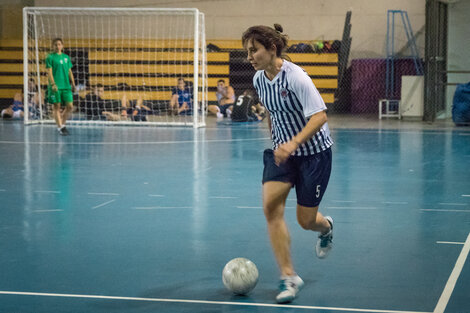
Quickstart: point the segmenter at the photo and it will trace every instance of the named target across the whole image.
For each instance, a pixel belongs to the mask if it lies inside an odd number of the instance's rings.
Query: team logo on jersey
[[[286,88],[281,88],[280,92],[280,96],[284,99],[286,99],[288,95],[289,92],[288,91]]]

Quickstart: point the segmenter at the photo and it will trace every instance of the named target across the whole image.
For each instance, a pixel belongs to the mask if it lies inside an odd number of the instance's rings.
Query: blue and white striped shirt
[[[280,71],[272,81],[267,78],[263,70],[259,71],[254,75],[253,82],[255,88],[261,101],[269,112],[271,120],[273,147],[275,149],[281,144],[287,142],[304,128],[308,121],[309,117],[319,112],[327,109],[324,102],[309,76],[302,68],[284,59],[283,64]],[[306,156],[318,153],[327,149],[333,144],[330,134],[329,128],[326,122],[313,137],[303,144],[295,151],[294,155],[299,156]]]

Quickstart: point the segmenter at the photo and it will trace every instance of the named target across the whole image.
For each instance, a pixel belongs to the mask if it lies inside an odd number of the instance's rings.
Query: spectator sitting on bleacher
[[[217,105],[208,105],[208,111],[213,114],[217,116],[217,118],[222,118],[225,116],[230,117],[233,107],[234,102],[235,104],[235,93],[233,87],[229,85],[225,85],[225,80],[221,79],[217,82],[217,90],[216,95],[218,103]]]
[[[7,119],[22,119],[24,116],[24,112],[23,97],[21,93],[17,93],[16,95],[15,93],[13,100],[13,104],[3,110],[2,110],[1,114],[2,118]]]
[[[8,107],[1,112],[1,116],[6,119],[22,119],[24,116],[24,104],[23,102],[24,98],[24,94],[22,89],[21,93],[16,93],[13,98],[13,104]],[[28,82],[28,101],[30,116],[34,118],[39,114],[39,97],[37,91],[37,86],[34,79],[30,78]]]
[[[188,115],[192,114],[192,91],[187,85],[184,78],[178,78],[177,86],[172,91],[172,96],[170,102],[170,113],[177,115]]]
[[[81,103],[82,110],[86,115],[87,120],[99,120],[103,118],[102,112],[105,111],[105,101],[102,97],[104,93],[104,87],[102,84],[98,84],[94,86],[92,92],[87,94],[84,99]]]

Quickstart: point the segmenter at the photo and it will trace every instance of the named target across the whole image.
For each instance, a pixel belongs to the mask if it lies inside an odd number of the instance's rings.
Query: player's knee
[[[269,222],[273,222],[275,221],[283,218],[282,208],[279,204],[271,203],[265,203],[263,208],[265,217],[268,223]]]
[[[304,230],[311,230],[314,225],[315,221],[314,219],[303,216],[299,216],[297,217],[298,223]]]
[[[303,229],[308,230],[315,230],[317,227],[316,222],[317,224],[317,217],[318,215],[316,211],[311,211],[313,212],[308,211],[306,212],[298,209],[297,218],[298,223]]]

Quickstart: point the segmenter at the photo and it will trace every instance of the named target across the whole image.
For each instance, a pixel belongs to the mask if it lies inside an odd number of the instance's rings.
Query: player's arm
[[[276,164],[280,164],[285,162],[299,146],[307,141],[314,136],[327,121],[327,116],[325,111],[321,111],[311,116],[309,120],[303,129],[295,136],[291,138],[291,140],[285,143],[278,146],[274,153]]]
[[[225,91],[224,96],[225,98],[229,99],[233,98],[235,93],[233,88],[232,86],[228,86]]]
[[[48,67],[50,68],[47,68],[47,71],[49,83],[53,90],[56,91],[57,91],[57,87],[55,83],[55,81],[53,75],[52,67]]]
[[[76,88],[73,74],[71,69],[69,69],[69,77],[72,85],[72,89],[74,92]]]
[[[275,152],[275,160],[277,164],[285,162],[294,151],[298,149],[299,146],[313,137],[327,121],[326,107],[321,97],[310,79],[307,75],[299,75],[296,80],[291,81],[294,84],[301,102],[304,108],[304,114],[309,120],[302,130],[293,137],[287,142],[278,146]]]
[[[151,110],[148,106],[144,105],[141,105],[142,108],[148,111],[152,111]]]
[[[178,95],[175,93],[174,93],[171,98],[170,101],[170,107],[172,108],[177,106],[178,100]]]
[[[297,147],[293,150],[295,151],[299,146],[307,141],[314,136],[327,121],[327,116],[326,111],[321,111],[311,116],[305,127],[295,136],[290,140],[295,143]]]

